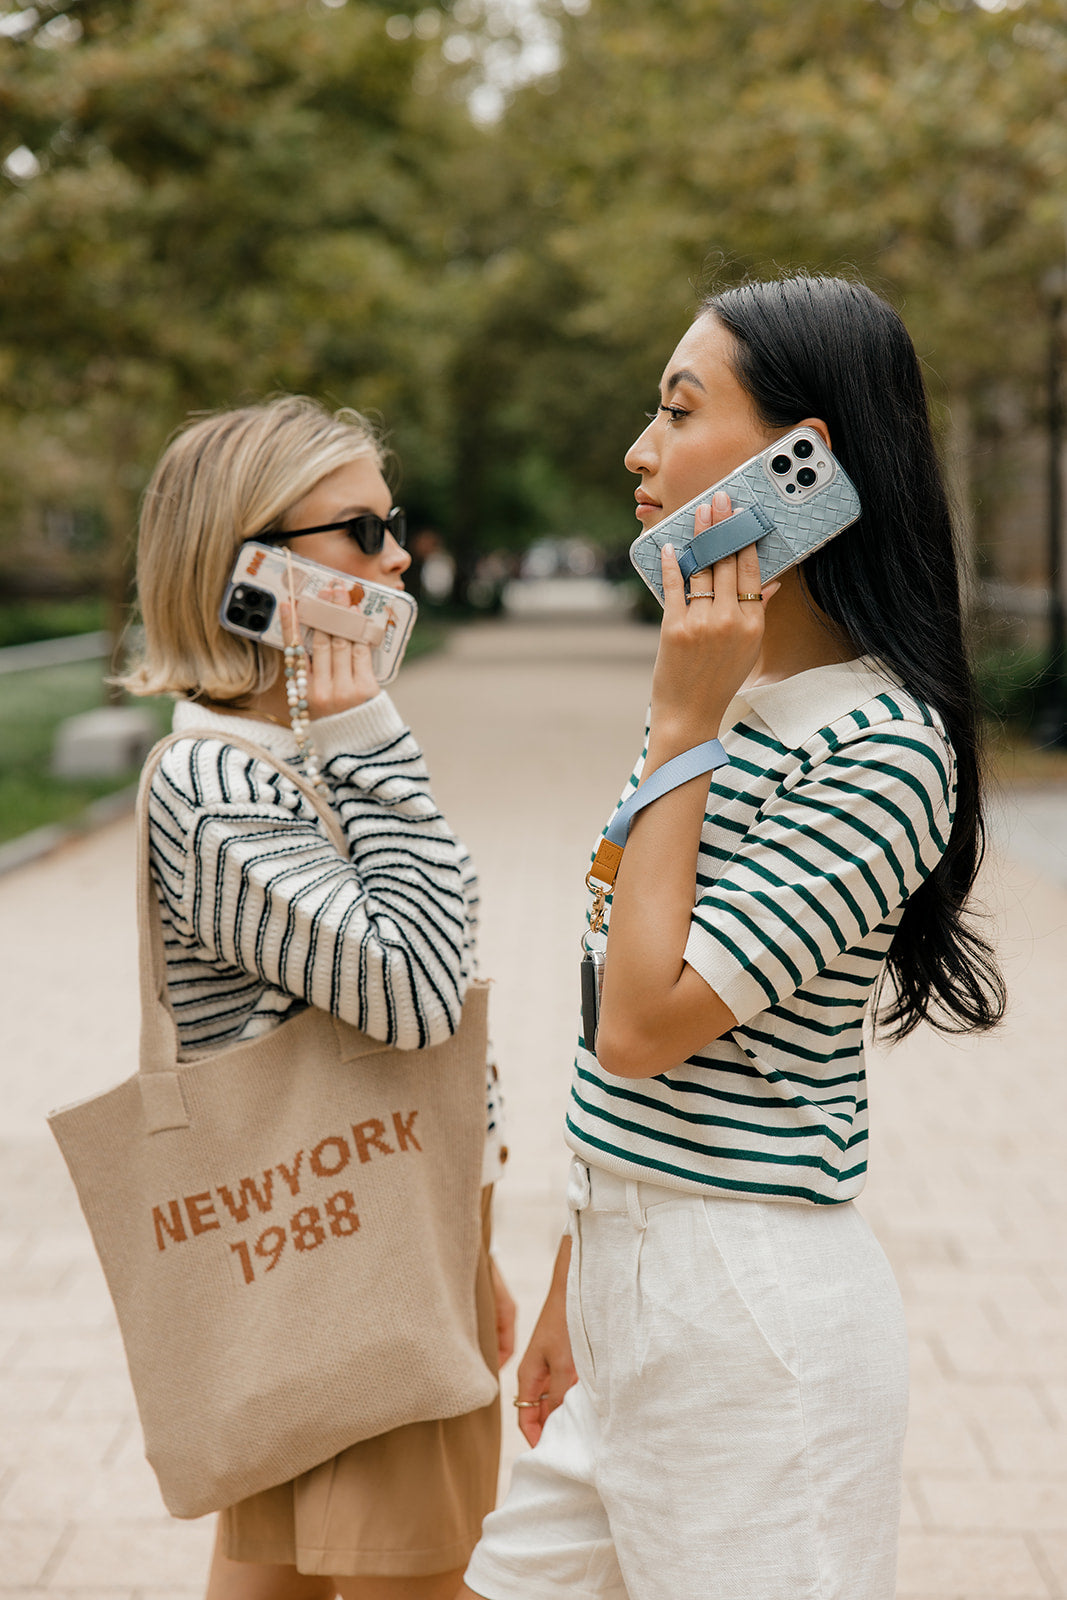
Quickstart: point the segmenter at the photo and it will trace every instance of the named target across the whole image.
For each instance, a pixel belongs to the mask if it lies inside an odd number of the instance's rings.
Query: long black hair
[[[895,674],[910,693],[941,716],[957,762],[957,806],[947,848],[938,865],[905,905],[886,963],[893,990],[879,1019],[895,1038],[906,1037],[924,1018],[946,1033],[993,1028],[1005,1013],[1006,990],[991,947],[965,919],[966,903],[984,853],[977,700],[963,635],[959,576],[951,513],[936,455],[920,364],[904,323],[889,305],[864,285],[837,278],[799,276],[738,286],[706,299],[700,313],[712,313],[736,338],[735,373],[767,426],[787,428],[806,417],[820,417],[829,427],[833,450],[857,487],[864,513],[855,525],[801,563],[801,577],[815,604],[846,633],[861,654],[875,658]]]

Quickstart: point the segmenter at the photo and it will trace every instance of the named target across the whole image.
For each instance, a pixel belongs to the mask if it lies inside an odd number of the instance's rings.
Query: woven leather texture
[[[820,547],[858,518],[861,510],[858,494],[838,462],[834,479],[812,497],[794,505],[784,502],[765,475],[759,457],[744,465],[719,485],[729,494],[735,510],[757,504],[774,522],[774,529],[756,542],[762,581],[767,582]],[[639,535],[630,548],[630,559],[643,580],[662,603],[661,550],[670,541],[678,554],[693,542],[695,510],[710,497],[705,492],[655,527]]]

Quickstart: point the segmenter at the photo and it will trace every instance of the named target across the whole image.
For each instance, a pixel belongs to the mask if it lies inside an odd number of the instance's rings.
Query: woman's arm
[[[744,837],[697,897],[696,868],[704,811],[704,781],[673,792],[639,814],[625,852],[612,908],[598,1054],[606,1070],[619,1077],[646,1078],[681,1064],[717,1037],[781,1003],[888,922],[934,869],[946,847],[954,815],[954,755],[941,726],[904,694],[899,705],[890,688],[828,733],[818,758],[806,761],[766,799]],[[649,759],[656,764],[715,731],[713,699],[705,722],[696,719],[672,745],[653,715]],[[685,703],[700,705],[699,682]],[[659,702],[669,704],[676,677]]]
[[[607,1072],[622,1077],[649,1077],[674,1065],[737,1024],[731,1010],[683,959],[696,895],[696,866],[707,795],[707,776],[681,786],[643,810],[633,823],[613,894],[597,1048],[598,1059]],[[760,591],[758,559],[752,547],[699,575],[698,588],[715,588],[716,601],[686,603],[684,586],[673,550],[665,550],[663,560],[665,609],[653,681],[651,726],[644,778],[678,754],[718,735],[725,711],[758,658],[764,630],[764,605],[738,601],[737,593]],[[715,507],[697,513],[697,532],[729,515],[729,499],[717,495]]]
[[[332,800],[349,841],[349,858],[340,856],[297,788],[268,763],[256,761],[219,739],[181,741],[167,752],[154,780],[151,804],[154,867],[176,931],[191,952],[254,976],[270,986],[325,1009],[385,1042],[412,1049],[442,1041],[458,1026],[465,983],[465,911],[460,847],[434,804],[421,751],[385,694],[315,726]]]

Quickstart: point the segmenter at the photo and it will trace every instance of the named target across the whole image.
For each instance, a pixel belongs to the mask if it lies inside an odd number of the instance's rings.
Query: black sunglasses
[[[307,535],[329,531],[342,531],[357,544],[364,554],[372,555],[382,551],[386,531],[390,532],[396,543],[402,547],[406,544],[406,513],[401,507],[393,507],[384,519],[372,513],[363,513],[343,521],[296,530],[268,531],[254,536],[261,543],[277,543]]]

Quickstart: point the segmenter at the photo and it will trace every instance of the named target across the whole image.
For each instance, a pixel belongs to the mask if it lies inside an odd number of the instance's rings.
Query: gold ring
[[[756,593],[741,593],[739,592],[737,596],[738,601],[742,602],[755,601],[762,601],[763,596],[762,592]]]
[[[691,591],[689,598],[691,599],[704,598],[714,599],[715,595],[714,591]]]
[[[522,1400],[516,1396],[513,1400],[513,1406],[518,1409],[531,1408],[538,1408],[544,1400],[548,1398],[547,1393],[536,1400]]]

